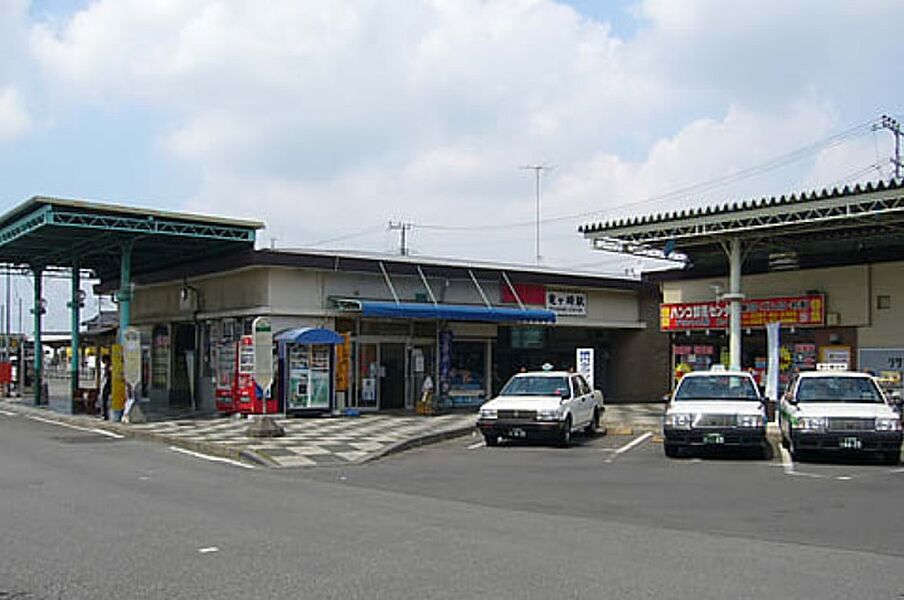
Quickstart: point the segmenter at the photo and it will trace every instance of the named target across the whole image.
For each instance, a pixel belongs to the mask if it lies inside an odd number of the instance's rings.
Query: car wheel
[[[900,451],[895,451],[891,452],[886,452],[883,456],[883,464],[890,466],[898,466],[900,459]]]
[[[485,445],[488,447],[494,447],[498,445],[498,435],[494,434],[489,434],[485,433],[484,435]]]
[[[591,436],[595,434],[597,430],[599,421],[599,413],[598,409],[594,409],[593,413],[592,418],[589,424],[585,427],[584,432],[586,435]]]
[[[572,435],[572,421],[570,416],[568,416],[565,422],[562,430],[559,435],[559,446],[563,448],[567,448],[571,445]]]
[[[671,458],[677,458],[679,455],[679,447],[674,444],[664,443],[664,452],[666,457]]]

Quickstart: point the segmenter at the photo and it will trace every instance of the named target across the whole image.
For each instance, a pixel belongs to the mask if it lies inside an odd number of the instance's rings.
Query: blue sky
[[[261,238],[283,247],[328,247],[392,252],[399,238],[384,227],[389,220],[412,221],[411,248],[418,254],[530,263],[533,259],[534,180],[519,165],[541,163],[551,166],[543,182],[541,255],[545,264],[619,274],[632,265],[593,252],[575,231],[578,225],[594,220],[889,176],[890,134],[870,131],[869,122],[885,112],[901,117],[904,86],[894,74],[892,57],[904,55],[904,42],[898,32],[904,5],[894,0],[843,3],[736,0],[728,11],[720,0],[641,0],[622,2],[531,0],[291,1],[189,0],[161,3],[133,0],[5,0],[0,7],[0,209],[41,194],[258,218],[269,223]],[[725,177],[816,142],[809,153],[728,184]],[[856,124],[865,125],[836,145],[819,142]],[[671,192],[706,181],[716,182],[689,195]]]

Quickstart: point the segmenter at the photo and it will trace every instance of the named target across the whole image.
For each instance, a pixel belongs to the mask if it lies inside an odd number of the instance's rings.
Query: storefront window
[[[448,395],[448,401],[451,406],[473,406],[481,404],[485,399],[486,377],[486,357],[487,343],[482,341],[454,341],[452,345],[451,366],[449,377],[450,388]]]

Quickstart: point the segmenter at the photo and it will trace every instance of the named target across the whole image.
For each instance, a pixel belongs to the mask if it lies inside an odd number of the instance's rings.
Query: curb
[[[443,441],[467,435],[476,429],[476,425],[471,424],[428,433],[422,435],[397,442],[354,461],[354,464],[361,464],[378,460],[387,456],[405,451],[414,448],[434,444]]]
[[[13,409],[14,412],[37,415],[48,420],[75,425],[89,429],[98,429],[132,438],[156,442],[222,458],[227,458],[266,467],[277,467],[278,463],[253,450],[225,445],[181,439],[163,435],[154,432],[135,429],[126,424],[117,423],[99,420],[89,417],[62,414],[46,409],[0,400],[0,405]]]

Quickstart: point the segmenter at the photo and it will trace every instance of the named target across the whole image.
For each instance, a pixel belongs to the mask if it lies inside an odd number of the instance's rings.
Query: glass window
[[[501,395],[506,396],[559,396],[563,398],[570,398],[571,394],[567,378],[555,376],[516,376],[511,379],[502,390]]]
[[[872,379],[867,377],[820,377],[808,378],[802,377],[797,392],[797,398],[799,402],[845,402],[868,403],[880,403],[885,402]]]
[[[699,377],[689,376],[682,378],[675,396],[676,401],[728,400],[760,400],[754,383],[748,377],[736,375],[708,375]]]

